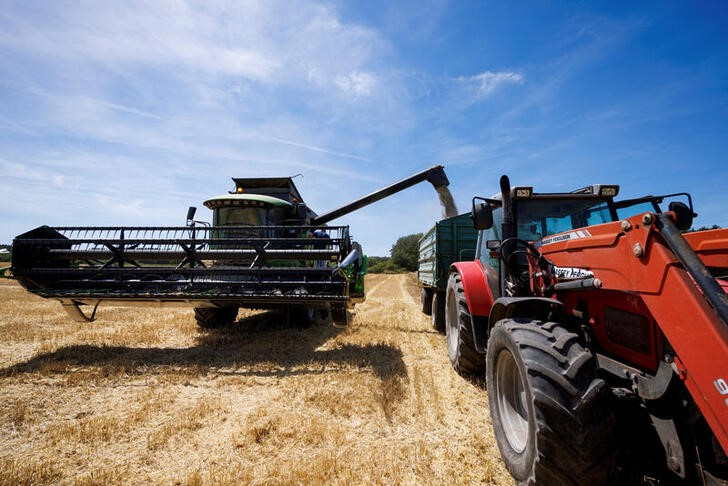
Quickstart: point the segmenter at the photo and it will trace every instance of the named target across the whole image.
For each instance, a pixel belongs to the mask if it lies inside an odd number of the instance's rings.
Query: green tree
[[[418,267],[418,241],[424,235],[421,233],[417,233],[400,237],[392,247],[391,252],[391,259],[394,264],[408,271],[415,271]]]
[[[698,227],[697,229],[693,228],[691,228],[685,232],[694,232],[698,231],[711,230],[720,229],[722,228],[718,225],[715,224],[711,226],[712,227],[704,226]]]

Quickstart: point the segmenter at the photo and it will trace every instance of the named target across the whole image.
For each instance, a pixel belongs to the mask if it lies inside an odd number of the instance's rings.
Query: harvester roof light
[[[531,197],[533,192],[533,188],[531,187],[517,187],[515,188],[514,189],[514,193],[516,198],[529,198]]]
[[[237,187],[236,190],[237,193],[241,193],[243,192],[243,188],[241,187]]]

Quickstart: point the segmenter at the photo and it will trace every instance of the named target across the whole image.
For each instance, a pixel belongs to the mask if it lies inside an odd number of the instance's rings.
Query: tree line
[[[368,273],[400,273],[416,271],[418,266],[419,242],[423,235],[422,233],[418,233],[400,237],[391,248],[389,257],[384,257],[370,256]]]

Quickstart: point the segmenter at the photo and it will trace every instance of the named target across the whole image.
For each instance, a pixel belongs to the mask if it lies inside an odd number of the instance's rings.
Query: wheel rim
[[[451,289],[448,293],[446,309],[447,315],[446,323],[447,329],[446,334],[449,357],[454,358],[457,352],[459,337],[459,324],[457,304],[454,293]]]
[[[521,453],[525,450],[528,439],[528,410],[526,402],[526,392],[521,375],[514,357],[509,350],[502,350],[498,356],[496,366],[496,402],[501,423],[507,440],[511,448],[517,453]]]

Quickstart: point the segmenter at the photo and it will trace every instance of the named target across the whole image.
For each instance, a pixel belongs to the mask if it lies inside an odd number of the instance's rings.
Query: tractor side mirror
[[[482,230],[490,229],[493,225],[493,213],[492,208],[489,203],[478,198],[473,198],[472,216],[475,229]]]
[[[191,205],[188,209],[187,216],[187,218],[186,218],[189,225],[189,222],[194,220],[194,218],[196,211],[196,207],[192,206]]]
[[[679,230],[684,231],[688,230],[692,227],[693,219],[695,215],[691,209],[685,204],[678,201],[674,201],[669,204],[668,209],[675,214],[676,218],[676,225]]]

